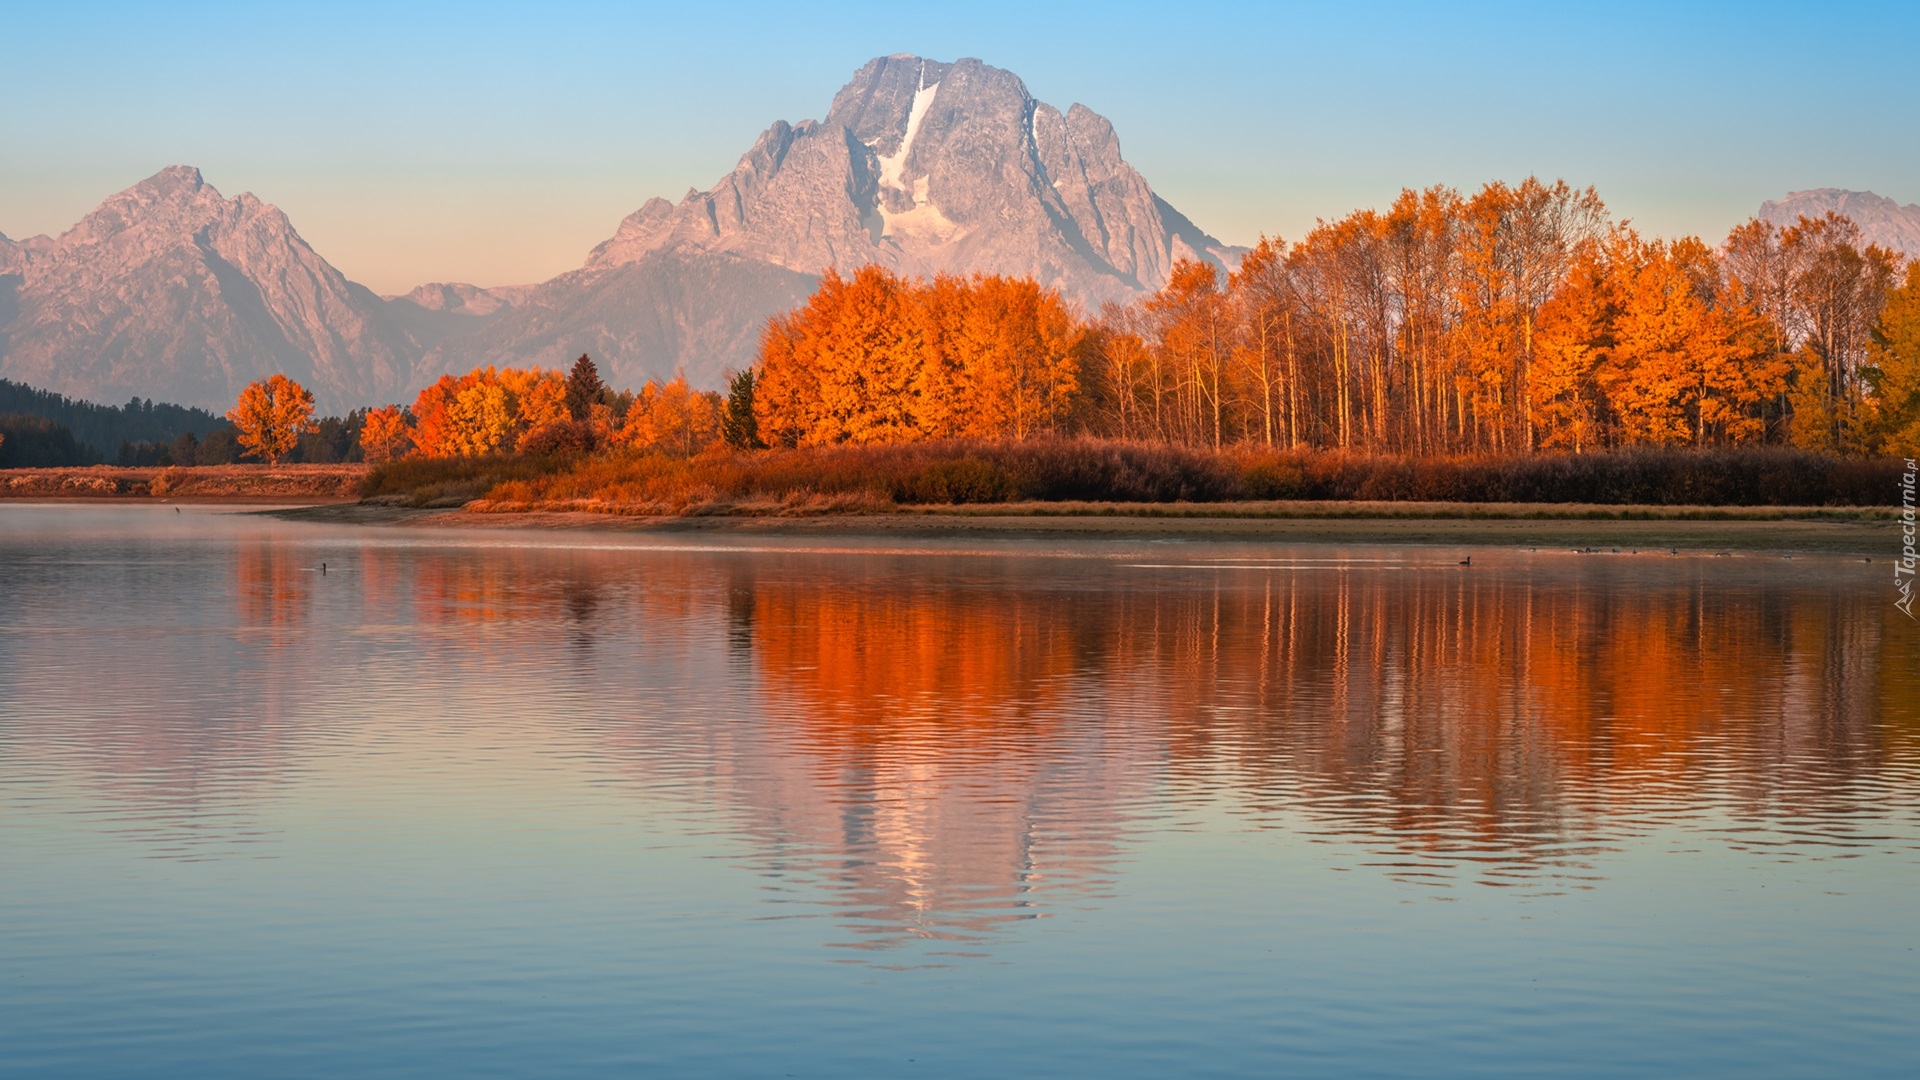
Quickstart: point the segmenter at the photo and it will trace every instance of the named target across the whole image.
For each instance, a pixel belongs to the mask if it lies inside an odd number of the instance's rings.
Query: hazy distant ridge
[[[1910,258],[1920,258],[1920,205],[1901,205],[1893,200],[1868,191],[1853,191],[1835,188],[1791,192],[1782,199],[1765,202],[1757,213],[1761,219],[1783,226],[1791,226],[1802,216],[1819,217],[1830,211],[1852,219],[1860,228],[1867,241],[1901,253]]]

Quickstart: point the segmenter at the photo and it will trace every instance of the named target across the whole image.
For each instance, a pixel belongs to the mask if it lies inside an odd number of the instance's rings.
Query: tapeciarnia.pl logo
[[[1894,605],[1911,618],[1916,618],[1913,611],[1913,579],[1916,572],[1916,518],[1915,495],[1916,473],[1920,473],[1915,459],[1906,459],[1901,481],[1902,489],[1902,557],[1895,563],[1895,585],[1900,597]]]

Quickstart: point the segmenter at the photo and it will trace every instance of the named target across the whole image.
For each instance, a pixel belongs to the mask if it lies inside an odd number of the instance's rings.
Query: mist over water
[[[80,1076],[596,1075],[645,1069],[679,1075],[1620,1075],[1913,1075],[1920,859],[1920,638],[1875,565],[1846,559],[1493,550],[1418,548],[1055,541],[969,543],[349,529],[189,508],[0,506],[0,1073]]]

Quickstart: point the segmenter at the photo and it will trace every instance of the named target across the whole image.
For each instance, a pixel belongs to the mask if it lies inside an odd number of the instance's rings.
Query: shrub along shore
[[[651,452],[552,457],[406,458],[375,467],[360,490],[368,501],[398,506],[466,509],[486,513],[578,511],[635,516],[682,516],[880,512],[943,506],[1021,505],[1026,514],[1112,503],[1111,512],[1126,513],[1129,506],[1196,504],[1194,510],[1248,502],[1380,504],[1566,504],[1655,507],[1883,507],[1899,504],[1902,460],[1849,457],[1776,447],[1706,450],[1635,449],[1604,453],[1489,457],[1422,458],[1225,450],[1082,438],[1009,441],[950,441],[749,451],[717,451],[684,458]]]
[[[0,477],[0,498],[307,504],[273,513],[298,520],[379,526],[696,531],[834,538],[1089,540],[1499,546],[1647,555],[1676,551],[1828,552],[1892,558],[1898,547],[1898,462],[1829,458],[1786,451],[1753,451],[1727,455],[1661,453],[1421,462],[1344,457],[1212,454],[1138,444],[1063,443],[915,444],[879,448],[664,455],[407,459],[384,466],[239,466],[155,469],[101,467],[12,471]]]

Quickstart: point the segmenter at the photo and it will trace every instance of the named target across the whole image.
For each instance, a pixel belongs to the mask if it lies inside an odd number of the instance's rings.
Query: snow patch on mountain
[[[927,112],[932,105],[939,87],[937,82],[930,86],[923,86],[916,90],[908,115],[905,133],[895,153],[891,155],[876,155],[880,170],[880,185],[906,194],[907,190],[902,178],[906,160]]]

